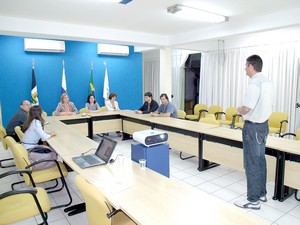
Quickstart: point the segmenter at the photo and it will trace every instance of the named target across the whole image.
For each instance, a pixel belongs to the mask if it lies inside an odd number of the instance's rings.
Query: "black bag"
[[[53,151],[53,149],[48,146],[44,145],[38,145],[28,150],[30,163],[32,164],[39,161],[44,160],[57,160],[57,153]],[[56,166],[56,163],[53,161],[49,161],[45,162],[36,164],[31,167],[34,171],[42,170],[50,168]]]

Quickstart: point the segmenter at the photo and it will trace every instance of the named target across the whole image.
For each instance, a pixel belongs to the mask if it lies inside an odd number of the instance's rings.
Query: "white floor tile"
[[[226,187],[236,182],[227,177],[225,179],[223,175],[222,177],[217,178],[210,181],[210,182],[218,185],[222,187]]]
[[[241,196],[241,194],[245,194],[247,191],[247,187],[244,185],[240,183],[234,183],[230,185],[225,188],[236,193],[239,193]]]
[[[208,182],[201,184],[197,186],[196,187],[208,193],[212,193],[216,191],[221,189],[222,187],[218,185]]]
[[[224,188],[222,189],[221,189],[217,191],[212,193],[212,195],[213,195],[221,199],[222,199],[227,202],[232,200],[235,199],[240,196],[240,194],[229,190],[225,188]]]
[[[291,215],[287,214],[285,215],[276,221],[277,224],[280,225],[299,225],[300,223],[300,219]]]
[[[297,206],[290,211],[289,214],[296,217],[300,219],[300,203],[299,206]]]
[[[182,180],[185,182],[193,186],[196,186],[201,184],[205,182],[206,182],[206,181],[198,177],[194,176],[193,176],[191,177],[190,177],[186,179]]]
[[[181,171],[171,174],[171,176],[176,178],[179,179],[184,179],[192,176],[192,175],[183,171]]]
[[[281,211],[271,207],[265,204],[262,204],[260,210],[252,210],[248,213],[252,213],[269,221],[275,222],[277,220],[282,217],[285,213]]]
[[[220,176],[215,175],[217,174],[211,173],[208,171],[203,171],[198,174],[196,176],[205,180],[210,181]]]
[[[268,201],[265,203],[264,204],[281,211],[286,213],[290,211],[295,208],[295,205],[287,201],[282,202],[276,201],[278,200],[273,200],[271,196],[270,199],[268,195]]]

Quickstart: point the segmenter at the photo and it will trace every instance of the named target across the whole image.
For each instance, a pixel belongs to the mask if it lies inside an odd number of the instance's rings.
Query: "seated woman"
[[[53,131],[49,134],[44,131],[44,127],[45,121],[42,116],[42,112],[43,112],[41,107],[37,105],[35,105],[30,108],[27,120],[25,122],[22,129],[24,133],[22,142],[25,148],[28,149],[32,148],[38,145],[39,141],[45,141],[52,137],[56,135]]]
[[[118,104],[117,100],[116,102],[117,95],[115,93],[111,93],[109,96],[109,100],[105,102],[105,104],[107,111],[116,111],[120,110]],[[122,137],[122,135],[120,131],[119,131],[117,132],[116,132],[118,136],[118,137]]]
[[[55,112],[56,116],[74,115],[78,114],[78,111],[74,104],[75,103],[73,103],[69,101],[69,97],[67,93],[63,93],[61,96],[61,100],[57,107]]]
[[[105,104],[107,111],[116,111],[120,110],[118,104],[117,100],[116,102],[117,95],[115,93],[111,93],[109,96],[109,100],[105,102]]]
[[[100,111],[100,107],[98,103],[96,101],[94,94],[89,94],[87,100],[87,102],[85,106],[86,112],[98,112]]]

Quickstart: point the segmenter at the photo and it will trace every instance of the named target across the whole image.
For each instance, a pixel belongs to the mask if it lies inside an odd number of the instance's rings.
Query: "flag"
[[[62,78],[61,93],[61,94],[66,93],[67,93],[67,89],[66,82],[65,74],[64,61],[63,63],[63,67]]]
[[[34,105],[38,105],[39,103],[37,89],[36,81],[35,76],[34,66],[32,66],[32,81],[31,92],[31,96],[32,104]]]
[[[88,94],[93,94],[95,97],[95,93],[94,80],[93,70],[92,68],[90,74],[90,78],[89,85]]]
[[[108,100],[109,92],[109,87],[108,74],[107,69],[105,66],[105,71],[104,82],[103,95],[104,101],[107,101]]]

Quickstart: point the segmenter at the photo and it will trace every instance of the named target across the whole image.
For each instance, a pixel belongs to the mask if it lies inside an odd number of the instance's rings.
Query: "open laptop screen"
[[[98,156],[107,163],[109,160],[114,150],[117,143],[117,142],[111,139],[104,137],[103,137],[101,141],[95,154]]]

